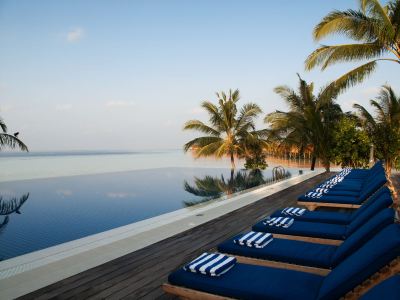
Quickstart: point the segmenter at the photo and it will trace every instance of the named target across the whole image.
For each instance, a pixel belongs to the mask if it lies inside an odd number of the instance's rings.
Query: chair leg
[[[306,208],[310,211],[314,211],[318,206],[314,204],[310,205]]]

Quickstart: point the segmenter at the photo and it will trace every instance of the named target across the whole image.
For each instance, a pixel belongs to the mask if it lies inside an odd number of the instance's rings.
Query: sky
[[[304,68],[304,60],[319,44],[312,40],[312,29],[327,13],[335,9],[357,8],[358,0],[258,1],[192,1],[188,0],[150,1],[89,1],[0,0],[0,115],[9,127],[10,132],[19,131],[21,139],[29,146],[31,151],[62,150],[147,150],[178,149],[197,133],[182,131],[183,124],[190,119],[207,120],[207,115],[200,109],[200,103],[205,100],[216,101],[215,92],[239,88],[242,98],[239,103],[256,102],[264,111],[257,124],[261,128],[264,115],[277,109],[286,109],[284,103],[273,91],[274,87],[284,84],[296,88],[298,83],[297,72],[308,81],[313,81],[318,88],[349,70],[355,64],[339,64],[322,72],[317,69],[308,73]],[[352,88],[338,98],[343,110],[351,110],[353,102],[368,105],[369,100],[377,95],[380,86],[389,83],[400,94],[399,68],[397,64],[383,62],[372,76],[362,84]],[[321,41],[326,45],[345,41],[340,36]]]

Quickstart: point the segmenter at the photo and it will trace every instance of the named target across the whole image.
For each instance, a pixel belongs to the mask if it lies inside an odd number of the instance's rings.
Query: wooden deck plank
[[[164,294],[161,288],[161,284],[167,281],[168,274],[186,262],[205,251],[215,247],[220,243],[233,235],[250,228],[258,220],[279,208],[295,204],[298,196],[325,179],[332,174],[325,173],[267,197],[262,200],[189,230],[104,264],[45,287],[19,298],[22,299],[155,299],[172,299],[172,297]]]

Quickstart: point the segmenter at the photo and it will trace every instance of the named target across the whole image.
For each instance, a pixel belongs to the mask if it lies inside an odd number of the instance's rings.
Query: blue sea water
[[[107,153],[85,154],[79,153],[19,155],[3,155],[0,159],[0,173],[9,172],[9,177],[2,175],[0,182],[0,261],[27,253],[132,223],[179,209],[188,205],[220,196],[227,192],[232,193],[261,183],[272,174],[270,169],[260,173],[239,172],[232,178],[226,161],[216,162],[212,160],[195,161],[189,156],[176,151],[169,152],[135,153]],[[5,172],[4,165],[14,168]],[[295,176],[298,170],[291,169]]]

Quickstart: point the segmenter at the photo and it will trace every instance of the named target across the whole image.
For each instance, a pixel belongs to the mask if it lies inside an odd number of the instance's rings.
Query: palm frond
[[[314,39],[318,41],[329,35],[336,34],[342,34],[350,38],[358,41],[362,40],[370,42],[377,39],[377,35],[379,32],[379,22],[369,17],[362,12],[353,10],[341,11],[335,10],[324,17],[320,23],[314,28],[313,35]]]
[[[205,124],[201,121],[197,120],[191,120],[187,122],[186,122],[184,126],[183,130],[196,130],[206,134],[209,134],[213,136],[220,136],[220,132],[210,126],[209,126]]]
[[[262,113],[261,109],[257,104],[253,103],[246,103],[242,108],[237,119],[237,120],[235,128],[237,131],[241,131],[241,130],[254,127],[254,123],[253,121],[258,115]]]
[[[373,18],[381,20],[385,30],[389,35],[393,36],[394,34],[394,29],[386,9],[384,8],[378,0],[359,0],[361,8],[364,13],[372,16]]]
[[[197,157],[202,157],[202,156],[206,157],[211,156],[221,157],[224,155],[222,154],[221,153],[221,147],[225,146],[224,145],[224,141],[221,139],[218,140],[210,143],[205,143],[199,148],[195,150],[195,153]]]
[[[12,149],[18,148],[23,151],[29,151],[28,148],[21,140],[14,136],[6,133],[0,133],[0,150],[5,147],[8,147]]]
[[[398,39],[400,38],[399,33],[400,35],[400,1],[390,1],[388,4],[388,9],[389,13],[388,14],[392,24],[395,28],[396,32],[395,33],[395,38]]]
[[[214,142],[222,141],[222,139],[218,137],[206,136],[202,136],[204,137],[199,137],[192,140],[188,142],[184,145],[184,151],[186,152],[192,149],[193,147],[196,152],[197,150],[209,144],[216,143]]]
[[[7,127],[3,120],[0,118],[0,127],[5,134],[7,131]]]
[[[285,86],[279,86],[274,88],[274,92],[279,95],[280,95],[283,100],[288,104],[291,110],[294,110],[301,111],[303,107],[303,103],[299,96],[298,96],[294,90],[289,87]]]
[[[387,51],[383,46],[376,42],[371,43],[357,44],[349,44],[330,46],[323,46],[319,48],[312,52],[306,60],[305,64],[307,70],[311,70],[316,66],[321,65],[321,69],[324,70],[328,67],[336,63],[349,62],[359,60],[371,59],[379,57]]]
[[[220,115],[220,113],[218,107],[212,103],[208,101],[204,101],[201,103],[201,107],[205,109],[207,112],[209,116],[209,119],[212,125],[216,127],[222,127],[223,123],[223,121]]]
[[[366,78],[373,72],[374,72],[377,66],[377,60],[374,60],[360,66],[354,69],[343,75],[331,83],[329,88],[333,88],[342,91],[357,84],[361,82]]]
[[[357,104],[353,104],[353,106],[358,112],[362,122],[365,125],[371,126],[375,126],[376,124],[375,120],[374,119],[367,109],[361,105]]]
[[[388,107],[387,106],[385,110],[385,106],[382,102],[380,103],[379,103],[375,100],[370,100],[370,105],[375,109],[377,113],[377,117],[376,115],[377,120],[381,121],[381,122],[385,120],[387,116]]]

